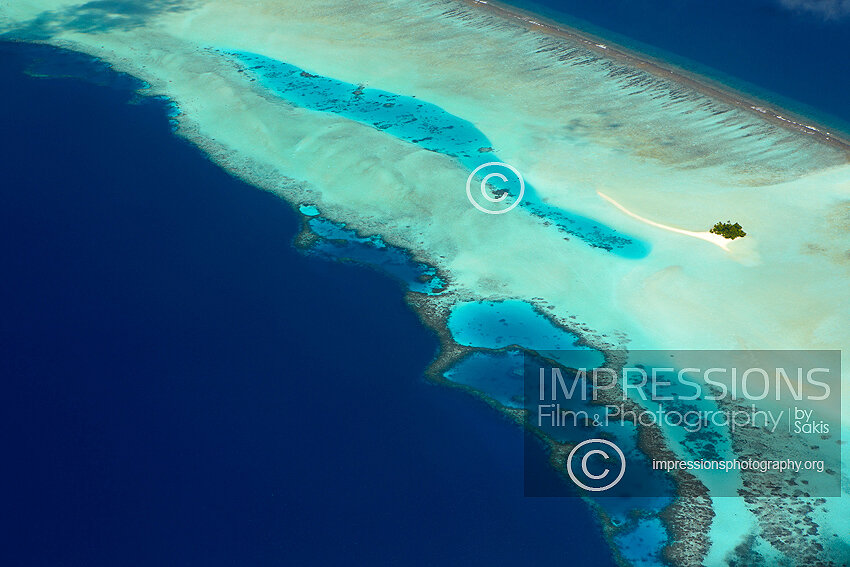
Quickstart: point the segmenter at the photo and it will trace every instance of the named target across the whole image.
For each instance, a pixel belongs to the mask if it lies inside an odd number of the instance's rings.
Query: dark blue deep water
[[[850,66],[850,3],[829,0],[560,0],[506,0],[506,2],[547,16],[714,78],[837,128],[850,133]]]
[[[572,499],[523,499],[522,433],[483,404],[461,392],[428,385],[420,378],[438,343],[404,303],[400,284],[371,270],[305,256],[290,246],[299,221],[288,205],[229,176],[170,131],[166,101],[138,101],[124,80],[66,53],[41,47],[0,44],[0,311],[2,482],[4,530],[0,561],[3,566],[198,565],[311,565],[542,564],[611,565],[609,552],[583,502]],[[99,84],[72,78],[33,78],[21,72],[35,59],[99,79]],[[541,453],[533,473],[541,483],[558,483]]]

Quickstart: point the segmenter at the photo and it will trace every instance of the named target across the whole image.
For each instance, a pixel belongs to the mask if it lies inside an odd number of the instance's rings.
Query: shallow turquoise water
[[[588,348],[578,346],[579,336],[556,326],[533,308],[529,303],[519,300],[506,300],[495,302],[488,301],[463,303],[454,307],[448,321],[448,327],[454,338],[459,344],[480,348],[497,349],[513,345],[520,345],[529,349],[552,350],[576,350],[586,352],[587,362],[603,362],[598,352]]]
[[[299,207],[299,211],[306,216],[317,216],[320,214],[319,210],[316,206],[312,205],[302,205]]]
[[[647,518],[638,521],[633,529],[615,538],[619,550],[631,563],[635,567],[646,567],[655,566],[663,563],[660,551],[668,540],[665,528],[658,518]]]
[[[264,86],[291,104],[316,111],[333,113],[374,127],[395,137],[418,145],[423,148],[458,159],[470,171],[485,163],[501,161],[492,151],[491,143],[484,134],[471,123],[415,96],[406,96],[361,86],[313,74],[293,65],[250,52],[231,51],[225,52],[246,66],[249,73],[256,76]],[[546,218],[566,234],[576,237],[589,245],[626,258],[642,258],[650,252],[648,244],[593,219],[546,204],[540,198],[533,186],[526,184],[522,206],[534,214]],[[518,184],[502,188],[514,197],[518,191]]]

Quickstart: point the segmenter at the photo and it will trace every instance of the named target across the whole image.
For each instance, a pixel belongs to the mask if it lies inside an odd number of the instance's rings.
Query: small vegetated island
[[[734,239],[746,236],[746,233],[740,224],[736,222],[734,224],[730,221],[725,222],[717,222],[710,230],[711,233],[720,235],[728,239]]]

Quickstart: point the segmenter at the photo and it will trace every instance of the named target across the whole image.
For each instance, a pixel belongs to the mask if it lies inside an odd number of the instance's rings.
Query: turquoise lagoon
[[[257,77],[264,86],[291,104],[316,111],[336,114],[361,123],[368,124],[390,135],[417,145],[425,149],[457,159],[470,171],[487,163],[500,161],[487,137],[471,123],[415,96],[406,96],[345,82],[311,73],[293,65],[254,53],[239,51],[224,51],[243,65],[248,73]],[[549,221],[570,237],[575,237],[593,247],[605,250],[622,257],[637,259],[649,254],[649,244],[593,219],[546,204],[531,185],[526,183],[522,206],[532,213]],[[518,184],[503,189],[515,197],[518,190]]]

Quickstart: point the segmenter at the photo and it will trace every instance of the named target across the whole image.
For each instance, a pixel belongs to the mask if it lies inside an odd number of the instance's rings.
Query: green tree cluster
[[[740,224],[736,222],[734,224],[730,221],[716,223],[710,231],[711,233],[720,235],[728,239],[733,239],[746,236],[746,232],[742,228]]]

